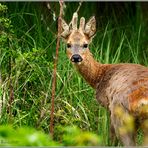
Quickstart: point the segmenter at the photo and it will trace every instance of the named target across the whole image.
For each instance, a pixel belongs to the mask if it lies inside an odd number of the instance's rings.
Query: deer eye
[[[88,46],[88,44],[83,44],[83,48],[87,48]]]
[[[71,48],[71,44],[68,43],[67,46],[67,48]]]

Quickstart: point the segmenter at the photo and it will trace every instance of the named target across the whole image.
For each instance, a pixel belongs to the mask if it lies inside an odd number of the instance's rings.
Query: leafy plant
[[[35,129],[27,127],[22,127],[17,129],[13,129],[12,126],[8,125],[6,126],[0,126],[0,145],[3,146],[60,146],[60,144],[56,142],[53,141],[49,136],[50,135],[47,135],[40,131],[36,131]]]
[[[26,126],[33,127],[46,133],[49,133],[50,112],[51,102],[51,88],[53,64],[53,60],[55,52],[56,38],[56,20],[59,9],[59,4],[54,2],[50,2],[47,7],[44,3],[40,2],[36,3],[30,2],[10,2],[6,2],[0,5],[0,100],[3,106],[1,116],[0,123],[3,125],[11,123],[14,128]],[[95,98],[94,91],[75,70],[66,56],[65,45],[61,42],[59,53],[57,72],[57,79],[55,105],[55,127],[62,126],[61,132],[58,128],[55,128],[55,132],[54,139],[59,142],[63,141],[65,145],[95,145],[100,144],[105,145],[109,145],[109,122],[108,113],[105,108],[101,107]],[[99,26],[94,39],[90,46],[91,51],[97,60],[103,63],[116,63],[123,62],[140,63],[144,65],[148,65],[147,58],[148,54],[147,49],[148,49],[147,42],[148,38],[147,33],[147,25],[142,16],[141,6],[140,3],[135,3],[135,11],[134,15],[132,14],[131,3],[125,3],[121,9],[123,13],[117,13],[109,4],[93,2],[91,3],[83,2],[79,12],[79,16],[84,16],[88,19],[93,13],[99,18],[98,20]],[[80,3],[74,2],[66,2],[65,13],[64,18],[70,21],[72,14]],[[78,126],[83,131],[91,131],[100,136],[96,138],[96,135],[86,133],[74,126]],[[9,98],[12,91],[13,101]],[[72,139],[68,138],[68,134],[72,136]],[[79,136],[84,134],[83,139]],[[9,108],[12,110],[10,115]],[[67,130],[63,128],[67,126]],[[66,133],[64,135],[60,132]]]

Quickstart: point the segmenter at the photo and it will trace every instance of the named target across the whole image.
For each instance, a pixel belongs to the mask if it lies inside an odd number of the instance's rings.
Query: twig
[[[14,92],[12,84],[12,81],[10,77],[10,82],[9,87],[10,91],[9,94],[10,92],[9,98],[10,96],[8,106],[8,110],[10,117],[9,115],[11,121],[12,113],[12,109],[11,109],[13,105],[14,97]]]
[[[54,62],[53,78],[52,85],[52,94],[51,103],[51,107],[50,122],[50,128],[49,126],[50,130],[50,134],[53,138],[54,134],[54,102],[55,96],[56,80],[56,71],[57,67],[58,55],[58,51],[60,44],[60,37],[62,29],[61,22],[61,20],[63,12],[63,1],[61,0],[59,1],[60,7],[60,12],[58,20],[58,33],[56,47],[56,54]]]
[[[76,13],[78,13],[83,1],[80,1],[79,4],[78,9],[77,7]]]
[[[12,110],[14,99],[14,89],[12,83],[12,76],[11,78],[12,72],[12,62],[13,62],[11,54],[10,55],[8,60],[9,66],[9,72],[8,70],[9,78],[9,99],[8,104],[7,111],[9,114],[9,122],[11,122],[12,116]],[[12,49],[11,46],[10,42],[8,42],[10,49]],[[10,53],[12,52],[10,51],[9,51]]]
[[[82,2],[82,0],[79,2],[79,4],[76,11],[74,12],[78,13],[82,5],[83,0]],[[72,23],[72,20],[69,24],[70,27]]]

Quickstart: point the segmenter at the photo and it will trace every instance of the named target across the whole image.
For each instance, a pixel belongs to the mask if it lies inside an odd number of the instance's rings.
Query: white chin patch
[[[76,64],[81,65],[82,62],[79,62]]]

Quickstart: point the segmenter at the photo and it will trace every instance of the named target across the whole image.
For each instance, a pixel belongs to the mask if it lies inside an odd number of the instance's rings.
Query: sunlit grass
[[[0,97],[6,100],[3,110],[3,117],[0,122],[2,124],[6,124],[10,123],[15,127],[20,127],[24,125],[34,127],[43,130],[49,134],[50,110],[51,106],[50,102],[51,98],[51,94],[53,63],[53,58],[55,54],[56,36],[56,23],[53,19],[53,14],[48,12],[47,10],[39,9],[34,8],[40,8],[38,4],[25,3],[25,5],[17,3],[8,4],[9,8],[8,16],[12,21],[15,37],[15,42],[10,42],[14,53],[12,57],[13,61],[11,75],[14,91],[14,101],[11,107],[12,113],[12,117],[7,112],[9,96],[9,77],[6,71],[3,75],[4,78],[2,88],[3,93]],[[55,126],[72,126],[76,125],[85,131],[92,131],[102,137],[103,137],[103,145],[108,145],[109,141],[109,120],[108,113],[105,108],[101,107],[95,98],[95,90],[92,89],[77,72],[68,59],[66,55],[65,46],[63,42],[61,42],[59,53],[57,72],[57,76],[55,106]],[[90,46],[90,49],[94,56],[94,58],[102,63],[118,63],[122,62],[141,63],[144,65],[148,65],[147,58],[147,53],[146,51],[147,45],[142,43],[147,39],[144,30],[144,26],[140,19],[135,18],[131,18],[131,21],[123,22],[123,25],[119,24],[115,15],[113,20],[106,20],[101,30],[97,30],[96,35]],[[5,55],[7,51],[5,49],[1,55],[0,63],[7,62]],[[88,18],[93,10],[94,5],[92,5],[90,12],[80,12]],[[67,5],[66,11],[70,10],[69,14],[73,13],[74,6],[70,9],[71,4],[69,2]],[[55,135],[53,139],[59,140],[58,132],[55,127]],[[135,19],[138,23],[132,24]],[[64,16],[68,19],[72,17],[70,16]],[[127,13],[127,21],[129,17]],[[43,15],[44,19],[40,19]],[[52,6],[59,7],[54,5]]]

